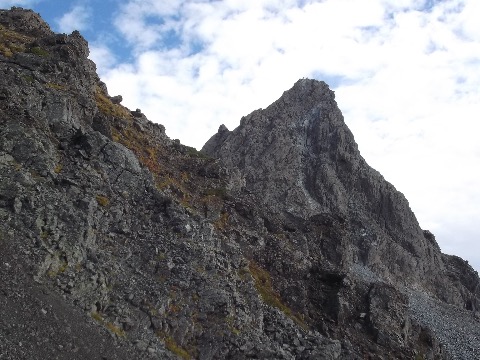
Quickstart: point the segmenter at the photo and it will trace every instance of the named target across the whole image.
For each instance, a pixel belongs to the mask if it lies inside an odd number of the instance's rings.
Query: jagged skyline
[[[241,117],[260,107],[266,107],[298,78],[309,77],[326,81],[336,93],[337,101],[365,159],[405,194],[422,227],[435,233],[443,251],[463,256],[480,270],[477,220],[480,216],[479,169],[480,148],[475,134],[480,78],[476,70],[480,56],[480,29],[477,20],[480,7],[473,1],[374,2],[328,1],[257,1],[255,5],[232,1],[173,1],[166,4],[153,1],[62,2],[44,1],[0,1],[0,8],[14,5],[33,8],[47,20],[55,31],[68,32],[79,29],[90,43],[92,59],[96,62],[100,75],[113,95],[122,94],[126,106],[141,109],[152,120],[165,125],[169,136],[199,149],[223,122],[230,130],[237,126]]]

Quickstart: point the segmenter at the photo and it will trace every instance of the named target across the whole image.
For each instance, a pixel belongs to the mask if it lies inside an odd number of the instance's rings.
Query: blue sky
[[[238,126],[240,118],[255,109],[267,107],[299,78],[311,77],[326,81],[335,91],[337,101],[365,159],[399,190],[405,194],[422,227],[433,232],[444,252],[462,256],[480,270],[480,143],[478,139],[480,104],[480,0],[220,0],[126,0],[120,1],[0,0],[0,7],[23,6],[39,12],[55,31],[68,33],[77,28],[90,43],[90,58],[96,63],[99,74],[106,83],[111,95],[122,94],[125,105],[133,109],[140,108],[152,121],[164,124],[168,135],[199,149],[223,122],[230,130]]]

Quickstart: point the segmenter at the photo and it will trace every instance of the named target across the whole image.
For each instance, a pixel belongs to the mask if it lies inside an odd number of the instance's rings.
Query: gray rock
[[[110,101],[111,100],[113,104],[119,104],[123,101],[123,97],[121,95],[117,95],[117,96],[110,97]]]

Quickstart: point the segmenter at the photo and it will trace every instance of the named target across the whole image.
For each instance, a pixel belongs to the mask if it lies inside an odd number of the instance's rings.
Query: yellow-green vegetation
[[[163,252],[159,252],[156,256],[156,260],[159,261],[165,260],[166,258],[166,254]]]
[[[63,260],[61,263],[56,266],[51,266],[48,271],[47,274],[49,277],[55,277],[59,275],[60,274],[65,272],[68,266],[68,265],[67,261]]]
[[[243,267],[238,270],[238,274],[241,280],[245,281],[247,278],[248,274],[250,274],[250,272],[249,268],[245,267]]]
[[[110,203],[110,200],[106,197],[102,195],[96,195],[96,200],[99,205],[103,207],[107,207]]]
[[[29,169],[30,175],[31,175],[33,179],[38,180],[42,179],[43,177],[42,175],[35,170],[33,169]]]
[[[113,323],[107,322],[106,321],[105,325],[107,329],[119,337],[123,337],[122,338],[126,337],[126,335],[125,331],[118,326],[114,325]]]
[[[208,189],[205,191],[205,195],[208,196],[215,196],[224,199],[227,195],[227,191],[225,187],[217,187],[219,188]]]
[[[43,57],[47,57],[49,54],[46,50],[41,48],[41,47],[36,46],[27,50],[27,52],[31,53],[35,55]]]
[[[168,308],[169,312],[174,313],[178,313],[182,310],[181,309],[180,305],[177,304],[173,302],[171,303],[170,304]]]
[[[91,312],[91,317],[96,321],[107,328],[107,329],[118,337],[124,338],[127,336],[126,335],[125,331],[118,326],[110,322],[106,321],[105,320],[101,314],[97,312]]]
[[[59,174],[63,168],[63,165],[59,163],[59,165],[58,163],[54,169],[54,172],[57,174]]]
[[[162,190],[170,189],[182,206],[186,208],[191,208],[191,204],[192,194],[187,189],[185,185],[189,180],[189,175],[186,171],[179,174],[173,174],[163,167],[160,162],[161,156],[167,157],[162,147],[156,144],[154,139],[147,133],[141,131],[134,127],[132,119],[125,119],[125,127],[121,129],[112,126],[111,129],[113,140],[123,145],[134,153],[141,164],[148,168],[154,177],[157,189]]]
[[[238,335],[240,334],[240,330],[234,326],[235,320],[234,316],[232,315],[228,315],[225,319],[226,322],[229,329],[233,334]]]
[[[64,85],[59,84],[55,83],[54,83],[49,82],[45,84],[45,86],[51,89],[60,90],[64,91],[65,90],[68,88]]]
[[[157,189],[162,190],[169,188],[176,194],[179,201],[182,206],[186,208],[191,208],[191,196],[188,191],[183,184],[188,180],[188,175],[184,172],[180,174],[179,179],[178,179],[170,175],[167,175],[163,177],[159,177],[156,184]]]
[[[271,306],[275,307],[284,313],[288,317],[294,321],[298,325],[304,329],[308,329],[307,325],[303,319],[285,304],[283,302],[279,294],[273,288],[270,274],[259,266],[252,260],[249,265],[249,269],[251,274],[254,279],[255,285],[257,291],[261,296],[263,301],[267,304]]]
[[[217,230],[224,230],[226,229],[228,225],[229,215],[227,212],[222,212],[219,219],[214,222],[213,224]]]
[[[33,76],[29,75],[25,75],[21,77],[25,80],[25,81],[29,83],[33,83],[35,79],[34,78]]]
[[[95,94],[96,103],[98,108],[103,114],[116,117],[116,118],[127,119],[131,119],[132,115],[128,109],[119,104],[114,104],[107,95],[106,95],[97,87]]]
[[[151,172],[157,189],[163,192],[170,192],[179,204],[190,211],[204,210],[205,200],[223,201],[226,192],[219,186],[210,186],[211,190],[205,196],[203,188],[198,186],[197,180],[204,182],[215,182],[202,177],[198,178],[197,170],[208,160],[203,160],[195,148],[186,148],[182,145],[172,147],[170,143],[165,143],[161,137],[155,136],[152,132],[144,131],[142,126],[127,109],[120,105],[113,104],[109,97],[97,86],[96,95],[97,106],[103,114],[116,117],[110,123],[111,136],[114,141],[121,144],[133,152],[140,163]],[[180,167],[184,171],[177,171]],[[178,161],[182,164],[176,163]]]
[[[159,161],[159,148],[152,145],[148,135],[133,128],[133,120],[129,119],[125,119],[128,124],[127,128],[120,130],[114,127],[111,128],[112,136],[113,140],[123,145],[134,153],[141,164],[147,167],[151,172],[157,181],[157,188],[158,186],[158,180],[162,171]],[[113,106],[119,106],[118,104]],[[98,100],[97,105],[98,107]]]
[[[100,313],[96,312],[93,312],[92,311],[91,316],[95,321],[99,322],[103,322],[104,320]]]
[[[196,148],[188,146],[185,146],[187,151],[187,154],[194,157],[204,158],[206,159],[210,158],[210,157],[197,150]]]
[[[50,232],[45,230],[44,230],[43,231],[42,230],[40,234],[40,238],[41,240],[45,240],[50,236]]]
[[[0,53],[6,57],[10,57],[19,52],[24,52],[26,48],[26,44],[33,42],[33,38],[25,35],[20,34],[14,31],[7,29],[0,24]]]
[[[157,336],[162,339],[165,343],[165,347],[171,352],[185,360],[189,360],[193,357],[188,353],[188,351],[179,345],[177,343],[173,337],[169,335],[167,335],[162,331],[157,331]]]

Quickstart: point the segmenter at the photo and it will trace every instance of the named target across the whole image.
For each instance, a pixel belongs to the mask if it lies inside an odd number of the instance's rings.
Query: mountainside
[[[88,59],[88,44],[77,31],[69,35],[53,33],[45,22],[32,11],[15,8],[0,11],[0,266],[0,359],[473,359],[480,356],[480,278],[462,258],[442,254],[432,233],[421,229],[404,196],[365,163],[335,101],[334,94],[324,82],[302,79],[266,109],[257,110],[242,119],[239,127],[231,132],[223,125],[200,152],[166,136],[164,126],[150,122],[139,109],[131,111],[121,105],[121,96],[110,96],[96,73],[95,64]]]

